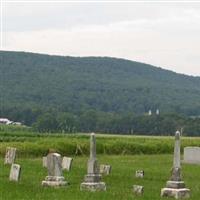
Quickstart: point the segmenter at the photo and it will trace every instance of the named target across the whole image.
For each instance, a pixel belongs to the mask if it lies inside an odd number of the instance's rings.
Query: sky
[[[101,0],[90,2],[78,2],[50,1],[46,2],[38,0],[34,2],[29,0],[19,2],[16,0],[2,0],[1,15],[1,29],[2,37],[1,50],[34,52],[54,55],[75,56],[106,56],[123,58],[150,64],[180,73],[197,76],[200,76],[200,2],[183,2],[179,1],[173,2],[159,2],[146,0],[146,2],[101,2]]]

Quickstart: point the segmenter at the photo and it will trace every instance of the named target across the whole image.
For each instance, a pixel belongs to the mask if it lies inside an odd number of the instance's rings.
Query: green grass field
[[[106,182],[107,188],[107,192],[99,192],[93,193],[80,191],[79,187],[86,173],[87,159],[89,158],[82,156],[74,157],[72,169],[70,172],[63,172],[66,179],[70,183],[67,187],[57,188],[45,188],[41,186],[41,182],[47,174],[47,170],[42,167],[42,159],[38,158],[30,159],[17,159],[17,163],[21,164],[22,170],[20,183],[10,182],[8,181],[10,167],[3,164],[3,159],[1,159],[0,182],[0,196],[2,200],[33,200],[60,200],[64,199],[77,200],[108,200],[114,199],[117,200],[127,200],[135,199],[152,200],[167,199],[165,198],[160,198],[160,189],[163,187],[170,176],[170,171],[172,164],[172,155],[157,155],[113,156],[106,156],[100,155],[98,159],[100,163],[112,164],[112,171],[110,175],[103,177],[103,181]],[[194,165],[189,165],[183,164],[182,170],[186,186],[191,189],[191,200],[199,200],[200,192],[200,166]],[[144,185],[144,195],[140,197],[135,196],[132,192],[132,185],[135,184]],[[137,169],[145,169],[145,175],[144,179],[137,179],[134,175]]]
[[[89,134],[75,134],[71,135],[59,134],[41,134],[33,132],[27,128],[23,129],[0,127],[0,200],[62,200],[66,199],[73,200],[126,200],[133,199],[154,200],[167,199],[160,197],[160,191],[165,185],[170,176],[170,171],[172,166],[174,139],[173,137],[161,137],[131,136],[97,135],[97,156],[99,163],[112,165],[112,171],[110,175],[103,177],[103,181],[107,183],[107,192],[99,192],[93,193],[80,191],[80,185],[86,173],[89,150]],[[70,156],[74,158],[71,172],[63,172],[66,179],[70,183],[67,187],[57,188],[46,188],[41,186],[41,183],[47,174],[47,170],[42,167],[42,156],[46,155],[49,149],[53,149],[63,156]],[[200,166],[194,165],[182,164],[182,170],[183,176],[187,187],[191,189],[191,200],[200,200]],[[6,148],[9,146],[17,148],[17,156],[16,163],[20,164],[22,168],[21,178],[18,183],[8,181],[9,176],[10,166],[5,166],[3,162]],[[184,146],[200,146],[200,138],[194,138],[182,137],[182,151]],[[132,188],[133,184],[144,185],[144,195],[140,197],[133,195]],[[135,178],[135,170],[143,169],[145,173],[144,179],[139,179]]]

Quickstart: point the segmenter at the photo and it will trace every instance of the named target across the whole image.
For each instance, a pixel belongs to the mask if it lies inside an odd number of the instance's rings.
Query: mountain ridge
[[[164,112],[178,112],[190,115],[198,115],[200,112],[200,77],[182,74],[151,65],[147,64],[120,58],[106,57],[82,57],[62,56],[33,53],[6,51],[0,51],[0,70],[2,83],[0,87],[0,93],[5,95],[1,96],[2,108],[25,107],[30,108],[37,107],[41,107],[42,109],[53,108],[60,110],[65,110],[71,112],[80,112],[81,110],[90,109],[107,112],[115,112],[120,113],[127,112],[142,113],[146,112],[150,109],[154,110],[158,108]]]

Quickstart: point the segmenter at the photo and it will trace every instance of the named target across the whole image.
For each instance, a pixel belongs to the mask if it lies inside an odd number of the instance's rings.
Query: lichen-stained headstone
[[[101,164],[100,167],[100,174],[107,175],[109,175],[111,172],[111,165],[109,165]]]
[[[70,171],[71,169],[73,158],[67,157],[64,156],[62,160],[62,169],[65,170]]]
[[[67,183],[62,173],[62,164],[61,155],[57,153],[49,153],[47,156],[47,163],[48,177],[47,175],[44,181],[42,181],[42,185],[44,186],[48,186],[57,187],[66,185]]]
[[[13,164],[15,162],[16,152],[16,148],[11,147],[7,147],[6,150],[5,158],[4,163],[5,164]]]
[[[20,178],[21,168],[19,164],[12,164],[11,167],[9,179],[11,181],[19,181]]]
[[[138,178],[144,178],[144,170],[136,170],[135,177]]]
[[[140,185],[133,185],[133,193],[136,195],[143,195],[144,191],[144,187]]]

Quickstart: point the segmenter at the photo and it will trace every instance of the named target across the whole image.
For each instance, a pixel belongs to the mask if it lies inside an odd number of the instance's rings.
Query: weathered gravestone
[[[135,175],[136,178],[143,178],[144,176],[144,170],[136,170]]]
[[[190,190],[186,188],[185,189],[185,184],[181,177],[181,173],[180,154],[180,133],[178,130],[175,134],[175,141],[174,152],[173,167],[171,173],[171,177],[169,181],[167,181],[166,187],[162,189],[161,190],[161,196],[166,197],[173,197],[177,199],[184,198],[189,198],[190,196]]]
[[[12,164],[11,167],[9,179],[11,181],[19,181],[21,170],[21,169],[20,165],[16,164]]]
[[[42,181],[42,185],[45,186],[54,186],[52,187],[63,186],[67,184],[67,183],[64,178],[62,172],[61,159],[61,155],[57,153],[49,153],[47,156],[47,161],[48,177],[47,175],[44,181]]]
[[[46,169],[47,165],[47,157],[46,156],[42,158],[42,163],[44,168],[45,167]]]
[[[66,157],[64,156],[62,160],[62,169],[65,170],[70,171],[73,159],[74,158]]]
[[[107,175],[109,175],[111,172],[111,167],[112,166],[108,165],[101,164],[100,167],[100,174]]]
[[[93,132],[90,137],[90,157],[88,161],[87,171],[87,175],[85,175],[83,184],[82,182],[80,188],[81,190],[96,191],[105,191],[106,189],[106,184],[103,182],[101,182],[101,174],[99,174],[99,168],[98,163],[96,157],[96,144],[95,135]]]
[[[185,163],[194,164],[200,164],[200,147],[185,147],[184,150],[184,158],[183,162]]]
[[[142,195],[144,192],[144,187],[139,185],[133,185],[133,193],[137,195]]]
[[[5,158],[4,163],[5,164],[13,164],[15,160],[16,154],[16,148],[11,147],[7,147],[6,150]]]

